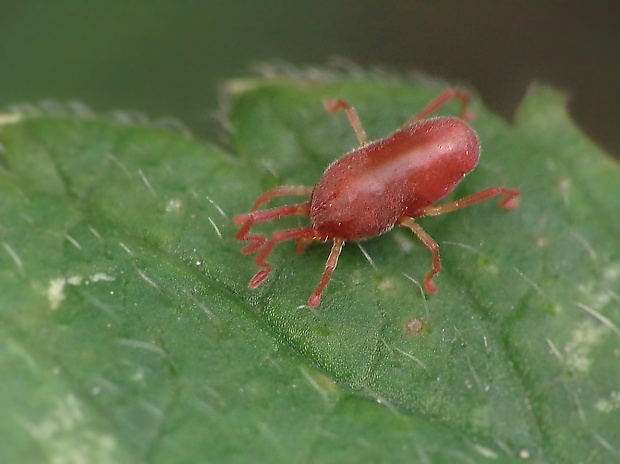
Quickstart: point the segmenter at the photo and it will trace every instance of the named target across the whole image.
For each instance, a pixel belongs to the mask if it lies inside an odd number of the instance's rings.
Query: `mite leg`
[[[246,241],[253,242],[242,250],[242,254],[249,254],[254,252],[263,246],[267,239],[263,234],[251,234],[249,233],[254,224],[292,215],[307,215],[311,204],[307,202],[302,204],[281,207],[238,215],[234,219],[235,223],[241,225],[240,229],[236,232],[235,238],[240,241]]]
[[[421,111],[412,118],[406,122],[405,127],[417,121],[424,119],[444,105],[453,99],[458,99],[461,103],[459,117],[463,119],[470,119],[467,110],[468,103],[470,98],[468,93],[455,89],[447,89]]]
[[[249,282],[249,288],[254,289],[258,287],[268,276],[271,272],[272,268],[266,261],[276,244],[288,240],[316,238],[316,232],[312,229],[309,228],[305,229],[293,229],[274,233],[272,237],[267,241],[255,259],[256,264],[262,268],[259,270]]]
[[[326,262],[324,272],[319,284],[313,293],[309,298],[308,302],[309,306],[314,307],[320,303],[321,296],[324,289],[330,281],[333,273],[337,265],[338,259],[344,244],[344,240],[336,239],[333,244],[328,258]]]
[[[335,113],[339,110],[344,110],[361,146],[367,145],[368,141],[367,136],[364,130],[356,110],[345,101],[341,99],[336,100],[328,100],[324,102],[324,106],[327,111],[331,113]]]
[[[505,197],[500,203],[501,208],[510,210],[516,208],[518,204],[517,199],[520,194],[520,190],[495,187],[492,187],[472,195],[466,197],[460,200],[445,204],[436,206],[430,206],[423,209],[422,214],[418,217],[429,216],[435,216],[457,210],[491,198],[500,195],[504,195]]]
[[[434,294],[436,293],[437,289],[436,285],[432,282],[433,277],[440,272],[442,268],[441,265],[438,245],[430,235],[422,229],[423,228],[411,218],[407,217],[400,218],[399,224],[410,229],[431,252],[432,254],[432,259],[433,269],[426,275],[424,282],[426,288],[429,293]]]
[[[304,186],[282,186],[270,190],[266,192],[259,196],[252,207],[252,211],[256,211],[262,204],[269,202],[272,198],[282,196],[310,196],[312,192],[313,188]]]

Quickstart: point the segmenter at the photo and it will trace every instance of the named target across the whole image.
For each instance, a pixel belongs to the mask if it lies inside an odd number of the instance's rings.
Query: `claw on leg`
[[[424,281],[425,287],[428,293],[433,294],[437,293],[437,288],[433,281],[434,276],[438,274],[442,269],[440,259],[438,243],[411,218],[405,217],[399,221],[401,225],[409,228],[432,253],[432,262],[433,266],[431,271],[427,275]]]
[[[294,229],[282,231],[274,233],[270,239],[266,241],[266,242],[256,257],[255,262],[261,268],[250,281],[248,287],[255,290],[268,276],[272,269],[271,265],[266,262],[266,260],[277,244],[288,240],[294,240],[298,239],[309,240],[316,238],[316,232],[310,228],[304,229]]]

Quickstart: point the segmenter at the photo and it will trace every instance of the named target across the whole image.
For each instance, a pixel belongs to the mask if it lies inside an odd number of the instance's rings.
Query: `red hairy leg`
[[[453,202],[437,206],[430,206],[423,209],[421,214],[416,217],[435,216],[457,210],[491,198],[500,195],[506,196],[499,206],[505,209],[514,209],[517,205],[517,198],[520,194],[520,190],[493,187]],[[399,221],[400,225],[407,227],[413,232],[432,253],[433,269],[425,278],[424,284],[428,292],[432,294],[436,293],[437,289],[432,280],[442,269],[441,265],[438,245],[430,235],[424,231],[420,225],[415,222],[413,218],[405,217]]]
[[[422,210],[422,214],[417,217],[432,216],[436,216],[442,214],[451,212],[481,202],[499,195],[504,195],[505,197],[500,203],[501,208],[510,210],[516,208],[518,204],[517,198],[520,194],[520,190],[495,187],[491,187],[456,201],[436,206],[428,206]]]
[[[440,272],[442,268],[441,265],[439,251],[439,247],[436,241],[418,224],[411,217],[404,217],[399,220],[399,224],[410,229],[431,252],[432,254],[432,261],[433,269],[426,275],[424,282],[426,288],[429,293],[434,294],[436,293],[437,289],[436,285],[432,281],[433,277]]]
[[[330,253],[326,262],[324,271],[321,279],[317,287],[313,293],[309,298],[308,302],[309,306],[314,307],[320,303],[321,296],[324,289],[330,281],[333,273],[337,265],[339,256],[344,245],[345,241],[341,239],[336,239],[333,244]]]
[[[255,259],[256,264],[262,268],[258,271],[250,281],[248,286],[252,289],[256,288],[267,278],[273,268],[266,261],[276,244],[288,240],[317,238],[316,233],[313,229],[309,228],[303,229],[291,229],[274,233],[270,239],[265,244]]]
[[[438,97],[412,118],[408,120],[405,124],[405,127],[413,123],[424,119],[428,116],[453,99],[457,99],[461,101],[461,106],[459,116],[462,119],[467,120],[471,119],[471,115],[468,114],[467,109],[470,97],[468,93],[455,89],[448,89],[438,96]]]
[[[328,100],[324,102],[324,106],[327,111],[331,113],[335,113],[339,110],[344,110],[361,146],[367,145],[368,141],[366,133],[362,125],[357,111],[345,101],[341,99],[336,100]]]
[[[268,202],[272,199],[276,197],[285,196],[310,196],[314,187],[300,186],[281,186],[272,189],[264,193],[258,197],[253,206],[251,211],[255,211],[263,204]]]
[[[310,201],[302,204],[286,206],[259,211],[255,211],[239,215],[234,218],[234,222],[242,226],[235,235],[236,240],[253,242],[242,250],[242,254],[250,254],[261,248],[267,240],[263,234],[251,234],[249,233],[254,224],[292,215],[307,215],[310,207]]]

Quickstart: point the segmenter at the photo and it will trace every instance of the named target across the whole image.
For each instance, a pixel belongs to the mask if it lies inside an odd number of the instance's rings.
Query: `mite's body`
[[[331,278],[341,250],[346,241],[357,241],[378,236],[397,225],[408,226],[433,253],[433,270],[425,277],[425,285],[430,294],[437,291],[432,279],[441,269],[437,243],[413,220],[418,217],[433,216],[452,211],[501,194],[506,198],[499,204],[505,209],[515,208],[520,191],[502,188],[489,188],[461,200],[438,206],[431,205],[449,194],[464,177],[476,167],[481,147],[475,132],[464,120],[468,98],[467,94],[452,89],[445,92],[397,131],[383,139],[369,144],[355,110],[342,100],[326,102],[327,111],[345,110],[361,146],[330,165],[314,188],[294,186],[285,186],[270,190],[257,199],[252,212],[235,217],[235,222],[242,225],[235,238],[252,242],[243,250],[244,254],[259,251],[255,261],[261,268],[249,283],[250,288],[255,288],[270,274],[271,268],[266,259],[276,244],[286,240],[296,240],[299,252],[310,241],[334,241],[321,281],[308,301],[310,306],[318,305],[323,290]],[[254,224],[293,214],[309,215],[310,227],[277,232],[268,240],[262,235],[249,233]],[[287,195],[310,195],[310,201],[300,204],[258,211],[260,206],[275,197]],[[422,119],[453,98],[461,100],[461,118],[445,117]]]
[[[462,178],[476,166],[479,155],[479,146],[476,134],[465,122],[456,118],[434,118],[411,124],[384,139],[363,146],[329,166],[313,190],[310,203],[310,218],[314,229],[326,236],[340,236],[346,240],[359,240],[374,237],[390,229],[404,216],[415,218],[422,215],[425,208],[450,193]]]

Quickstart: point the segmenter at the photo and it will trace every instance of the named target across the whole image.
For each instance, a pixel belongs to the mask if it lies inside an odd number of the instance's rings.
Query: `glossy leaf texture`
[[[88,115],[5,112],[0,120],[0,293],[0,425],[2,462],[436,462],[568,462],[611,463],[620,460],[620,243],[620,168],[577,129],[567,116],[561,95],[546,88],[532,90],[510,125],[474,102],[475,126],[483,145],[479,167],[458,186],[452,200],[494,185],[522,189],[519,209],[505,213],[492,200],[452,214],[418,221],[440,244],[444,269],[436,279],[438,294],[426,297],[419,284],[430,268],[430,253],[406,230],[395,230],[362,244],[348,243],[320,306],[311,312],[304,304],[320,276],[330,245],[312,245],[298,258],[293,244],[280,245],[270,259],[275,271],[256,292],[246,287],[257,268],[234,239],[233,215],[247,211],[260,193],[279,184],[314,185],[328,164],[357,145],[344,114],[328,115],[322,108],[323,99],[343,98],[356,107],[371,139],[387,135],[442,91],[441,87],[418,87],[395,79],[279,79],[236,80],[228,84],[227,149],[152,125]],[[290,218],[258,227],[264,233],[305,224],[304,218]],[[443,114],[455,113],[457,105],[445,107]]]

